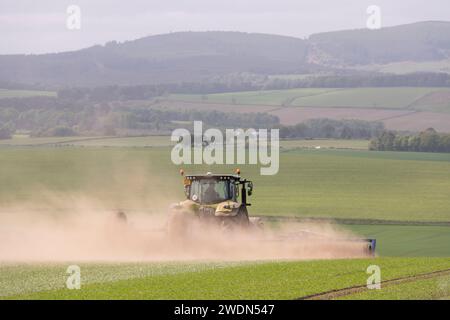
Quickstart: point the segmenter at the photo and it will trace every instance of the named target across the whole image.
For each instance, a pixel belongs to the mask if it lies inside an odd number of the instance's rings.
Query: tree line
[[[102,135],[111,135],[139,133],[169,133],[175,128],[183,126],[185,122],[190,123],[195,120],[202,121],[208,126],[216,127],[269,128],[279,124],[278,117],[265,113],[244,113],[222,112],[213,110],[209,111],[187,110],[183,111],[159,109],[151,106],[108,103],[91,103],[85,104],[78,101],[46,98],[46,99],[28,98],[19,104],[8,104],[0,98],[0,138],[7,139],[17,130],[30,132],[34,136]]]
[[[296,125],[288,126],[279,126],[280,132],[280,138],[286,139],[303,138],[317,138],[340,139],[370,139],[379,136],[384,130],[384,123],[376,121],[352,120],[337,120],[322,118],[324,119],[311,119]]]
[[[437,133],[432,127],[415,135],[406,135],[391,131],[385,131],[379,136],[371,140],[369,147],[370,150],[383,151],[403,151],[426,152],[443,152],[447,153],[450,152],[450,134]]]
[[[243,73],[227,75],[222,77],[217,77],[201,82],[188,82],[148,85],[121,86],[117,85],[94,87],[81,87],[65,88],[58,90],[57,94],[59,98],[63,99],[99,102],[108,101],[146,100],[171,94],[207,94],[264,90],[276,90],[300,88],[341,88],[364,87],[450,87],[450,75],[445,73],[416,73],[403,75],[362,73],[358,72],[349,74],[313,76],[296,79],[288,79]]]

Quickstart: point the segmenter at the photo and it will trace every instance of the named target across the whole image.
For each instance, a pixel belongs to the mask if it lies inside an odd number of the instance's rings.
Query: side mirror
[[[190,185],[186,185],[184,189],[186,197],[189,198],[190,194]]]
[[[248,190],[247,192],[249,196],[251,196],[253,191],[253,184],[254,183],[250,182],[248,184]]]

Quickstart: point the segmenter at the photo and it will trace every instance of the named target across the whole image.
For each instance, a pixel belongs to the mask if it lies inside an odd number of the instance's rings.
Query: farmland
[[[21,146],[66,146],[89,147],[154,147],[171,146],[175,143],[171,141],[169,136],[148,136],[126,137],[38,137],[30,137],[23,135],[15,135],[12,139],[0,140],[0,146],[16,147]],[[369,140],[346,140],[324,139],[314,139],[310,140],[283,140],[279,142],[282,149],[311,148],[353,149],[368,150]]]
[[[358,119],[370,121],[382,121],[388,129],[401,130],[420,131],[432,127],[439,131],[450,132],[450,107],[449,100],[450,90],[446,88],[400,87],[388,88],[318,88],[240,92],[200,95],[183,95],[173,94],[157,102],[155,106],[171,109],[182,110],[192,109],[201,110],[205,109],[238,112],[267,112],[279,117],[282,124],[296,124],[309,119],[319,118],[342,119]]]
[[[261,177],[256,166],[241,166],[242,174],[254,180],[255,188],[250,212],[254,215],[337,220],[341,227],[361,236],[376,238],[379,258],[351,260],[222,262],[218,261],[117,263],[71,262],[80,265],[82,272],[82,290],[66,290],[65,285],[67,263],[37,264],[0,263],[0,298],[42,299],[293,299],[366,283],[366,266],[373,264],[381,266],[383,280],[405,277],[449,269],[450,243],[450,197],[450,154],[374,152],[365,151],[366,141],[313,140],[282,141],[279,175]],[[0,146],[0,200],[5,211],[17,204],[41,212],[52,210],[53,214],[64,214],[71,208],[93,204],[104,210],[122,209],[128,212],[131,222],[135,211],[149,214],[165,212],[169,203],[183,199],[183,191],[177,167],[170,162],[170,137],[155,136],[122,138],[100,137],[69,137],[56,139],[16,137],[8,146]],[[380,292],[361,292],[348,295],[349,298],[444,298],[448,295],[437,286],[443,277],[420,280],[388,286]],[[236,166],[183,166],[188,173],[210,171],[231,172]]]
[[[240,92],[200,95],[171,95],[168,99],[196,102],[204,102],[243,105],[260,105],[283,106],[304,107],[369,108],[396,109],[408,109],[413,103],[426,96],[437,92],[444,93],[448,93],[449,89],[443,88],[403,87],[393,88],[349,88],[299,89]],[[429,105],[429,111],[433,111],[433,106]],[[450,112],[450,107],[447,111]]]
[[[5,98],[21,98],[25,97],[44,96],[56,96],[56,92],[47,91],[27,90],[17,90],[1,89],[0,87],[0,99]]]
[[[241,166],[245,175],[254,180],[256,188],[253,210],[258,215],[285,215],[318,218],[339,218],[411,221],[449,221],[450,155],[446,154],[379,152],[343,150],[325,150],[289,149],[280,154],[280,172],[274,176],[259,176],[259,166]],[[115,199],[115,206],[141,210],[145,208],[142,199],[160,198],[161,194],[167,195],[167,201],[182,198],[177,166],[170,162],[170,147],[136,148],[108,148],[96,147],[82,148],[62,147],[58,148],[48,147],[31,148],[23,147],[7,147],[0,154],[1,163],[0,178],[3,182],[0,191],[0,200],[8,202],[33,200],[37,187],[50,191],[84,192],[106,203],[111,197]],[[234,166],[213,167],[204,166],[196,167],[184,166],[188,172],[202,172],[211,171],[232,172]],[[124,196],[122,188],[125,184],[134,190],[131,196]],[[167,203],[163,203],[154,210],[165,210]],[[161,145],[161,138],[156,138],[155,143]]]
[[[383,281],[396,278],[417,275],[450,268],[450,260],[443,258],[378,258],[374,259],[318,261],[263,261],[255,263],[242,262],[238,263],[192,263],[187,265],[182,263],[118,264],[79,264],[85,279],[80,290],[68,290],[64,288],[65,265],[24,265],[19,267],[12,265],[2,265],[0,297],[7,298],[34,299],[294,299],[326,291],[365,284],[367,277],[366,268],[373,263],[381,267]],[[18,288],[18,283],[24,283]]]
[[[431,300],[442,299],[446,300],[450,299],[450,276],[447,275],[430,279],[420,280],[392,286],[386,287],[382,290],[375,290],[360,292],[362,293],[352,294],[344,297],[341,299],[364,300]]]
[[[202,95],[185,95],[177,94],[169,96],[169,99],[183,100],[197,102],[205,101],[206,102],[232,104],[240,104],[247,105],[245,104],[258,105],[270,105],[275,106],[284,105],[288,105],[290,101],[302,97],[321,95],[338,89],[319,89],[313,88],[311,89],[300,89],[278,90],[256,91],[229,93],[225,93]]]

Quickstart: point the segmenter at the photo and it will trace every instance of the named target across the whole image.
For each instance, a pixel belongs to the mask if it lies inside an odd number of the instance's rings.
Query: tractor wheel
[[[129,226],[128,227],[127,219],[127,215],[122,211],[115,211],[117,212],[110,213],[105,222],[105,231],[107,236],[114,239],[122,239],[127,234]]]
[[[171,241],[179,241],[187,238],[189,234],[190,222],[189,215],[184,212],[175,211],[169,213],[167,224],[167,232],[168,236]]]
[[[127,215],[122,211],[116,211],[118,212],[114,213],[114,217],[117,223],[123,224],[127,224]]]
[[[235,218],[236,218],[239,226],[242,227],[248,227],[250,223],[249,218],[247,207],[243,205],[240,206],[239,211]]]
[[[249,227],[249,223],[248,212],[246,206],[241,206],[239,209],[238,213],[233,217],[224,217],[221,223],[220,227],[223,232],[227,232],[236,230],[245,229]]]

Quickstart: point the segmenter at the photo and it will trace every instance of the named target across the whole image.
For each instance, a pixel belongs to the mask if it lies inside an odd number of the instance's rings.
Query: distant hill
[[[347,65],[385,64],[394,62],[413,61],[417,62],[443,60],[450,57],[450,22],[421,22],[412,24],[384,28],[377,30],[361,29],[355,30],[331,32],[312,35],[309,39],[309,62],[335,66]]]
[[[308,44],[303,40],[291,37],[233,32],[181,32],[162,35],[152,36],[122,43],[112,42],[73,52],[38,55],[18,55],[0,56],[0,81],[6,81],[22,83],[40,83],[52,85],[91,85],[159,83],[189,81],[197,81],[208,77],[238,72],[248,72],[265,74],[291,72],[301,72],[305,65]]]
[[[355,65],[383,64],[406,61],[436,61],[450,58],[450,22],[422,22],[412,24],[373,30],[364,29],[323,33],[313,35],[307,40],[275,35],[234,32],[181,32],[147,37],[122,43],[112,42],[72,52],[36,55],[0,55],[0,83],[19,83],[61,87],[66,86],[100,86],[114,84],[127,85],[184,82],[195,82],[213,77],[242,72],[261,74],[290,74],[313,73],[319,70],[339,68]]]

